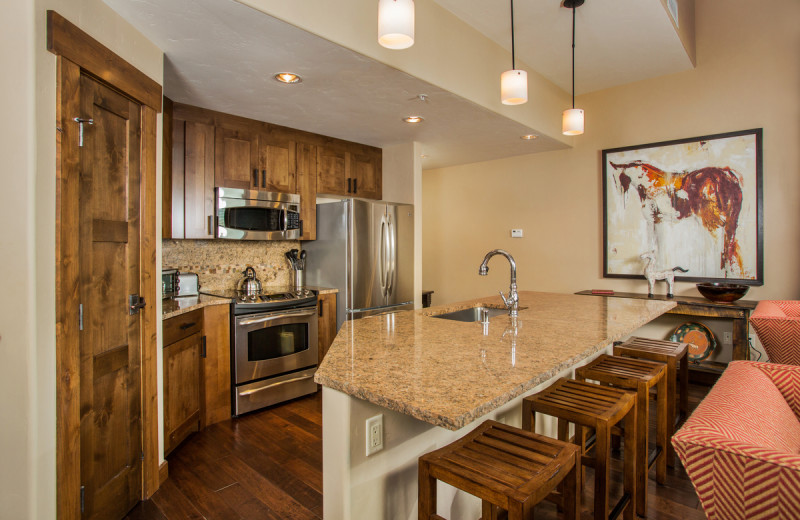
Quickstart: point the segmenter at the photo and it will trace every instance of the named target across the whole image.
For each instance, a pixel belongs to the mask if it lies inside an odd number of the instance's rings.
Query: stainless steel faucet
[[[501,290],[500,294],[508,311],[510,316],[515,317],[518,315],[519,299],[517,291],[516,276],[516,265],[512,256],[506,251],[500,249],[496,249],[487,253],[480,266],[479,271],[479,275],[484,276],[488,275],[488,262],[490,258],[498,254],[506,257],[510,264],[511,274],[509,295],[506,297]]]

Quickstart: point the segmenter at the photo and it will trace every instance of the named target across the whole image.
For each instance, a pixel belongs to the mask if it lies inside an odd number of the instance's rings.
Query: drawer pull
[[[182,330],[186,330],[195,326],[196,324],[196,322],[188,322],[190,323],[185,323],[180,325],[179,328]]]

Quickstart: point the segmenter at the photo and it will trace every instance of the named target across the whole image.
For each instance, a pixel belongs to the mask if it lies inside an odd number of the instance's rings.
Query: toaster
[[[176,269],[162,269],[162,299],[171,298],[177,296],[179,288],[179,278],[180,272]]]
[[[197,296],[199,289],[199,282],[198,275],[194,273],[178,273],[178,288],[176,296],[178,297],[189,296]]]

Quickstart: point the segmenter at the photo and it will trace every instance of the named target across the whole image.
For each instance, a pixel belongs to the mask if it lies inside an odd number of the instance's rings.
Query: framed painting
[[[685,281],[723,281],[754,285],[763,285],[762,156],[762,128],[742,131],[603,150],[604,278],[642,278],[648,253],[655,255],[655,270],[675,270],[675,279]]]

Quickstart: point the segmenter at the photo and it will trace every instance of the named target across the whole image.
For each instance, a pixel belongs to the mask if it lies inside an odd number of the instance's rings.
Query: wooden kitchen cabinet
[[[271,131],[268,133],[260,134],[258,138],[259,160],[259,175],[257,189],[268,191],[286,193],[296,193],[296,142],[284,135],[279,131]]]
[[[214,188],[214,127],[207,124],[174,119],[172,125],[171,182],[171,228],[169,234],[164,233],[164,238],[213,239]]]
[[[318,314],[319,318],[318,325],[318,349],[319,363],[321,363],[333,341],[337,333],[336,307],[337,293],[330,293],[328,294],[320,294],[318,297]]]
[[[215,134],[216,142],[215,149],[216,153],[215,170],[215,186],[245,189],[259,189],[261,182],[260,162],[258,143],[258,134],[249,129],[241,128],[234,128],[217,126]]]
[[[347,155],[350,162],[349,172],[353,180],[352,194],[357,197],[379,200],[382,198],[382,157],[380,153],[360,152],[352,152]]]
[[[203,420],[203,427],[231,418],[231,382],[230,359],[231,354],[230,335],[230,308],[226,305],[213,305],[203,308],[203,331],[205,338],[205,354],[202,365],[203,371],[202,376],[203,382],[202,386],[204,407]]]
[[[352,196],[380,200],[382,196],[382,155],[380,149],[373,149],[356,145],[347,148],[327,145],[317,147],[317,193],[345,196]]]
[[[169,453],[193,432],[199,431],[201,423],[201,386],[200,382],[202,345],[202,313],[198,310],[164,321],[163,325],[164,345],[163,353],[164,431],[165,455]]]
[[[298,142],[296,146],[296,180],[297,193],[300,197],[300,218],[302,222],[302,231],[301,240],[316,240],[316,216],[317,162],[317,147],[311,144]]]

